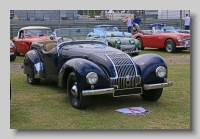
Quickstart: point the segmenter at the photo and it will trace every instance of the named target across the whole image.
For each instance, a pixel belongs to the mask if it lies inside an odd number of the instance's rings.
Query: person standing
[[[139,25],[140,25],[141,19],[139,17],[135,16],[134,17],[133,22],[138,24]]]
[[[132,24],[131,19],[130,17],[126,16],[125,20],[123,22],[127,24],[128,32],[131,33]]]
[[[185,21],[185,25],[184,23],[185,27],[185,30],[190,30],[190,17],[188,15],[187,13],[185,18],[182,19]]]

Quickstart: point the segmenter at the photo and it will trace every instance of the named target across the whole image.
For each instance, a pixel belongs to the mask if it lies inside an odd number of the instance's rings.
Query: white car
[[[10,61],[14,61],[16,58],[16,47],[14,43],[10,40]]]

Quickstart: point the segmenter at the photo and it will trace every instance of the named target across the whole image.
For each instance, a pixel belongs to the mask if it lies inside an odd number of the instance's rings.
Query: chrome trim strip
[[[151,84],[144,84],[143,86],[144,90],[156,89],[161,88],[168,87],[173,85],[173,81],[172,81],[165,83]]]
[[[108,59],[110,60],[113,65],[114,69],[115,69],[116,77],[113,78],[118,78],[118,75],[116,67],[114,63],[110,57],[106,54],[105,54]]]
[[[175,47],[177,48],[190,48],[190,45],[186,46],[182,45],[178,46]]]
[[[115,89],[113,88],[107,88],[105,89],[90,90],[83,90],[82,93],[83,96],[96,95],[105,94],[114,93],[115,91]]]
[[[10,52],[10,56],[15,54],[14,53],[14,52]]]
[[[122,52],[129,53],[137,53],[142,51],[140,50],[125,50]]]

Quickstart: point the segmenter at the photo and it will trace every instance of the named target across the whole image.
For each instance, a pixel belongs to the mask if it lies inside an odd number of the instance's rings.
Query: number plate
[[[186,41],[185,44],[185,46],[190,46],[190,42]]]

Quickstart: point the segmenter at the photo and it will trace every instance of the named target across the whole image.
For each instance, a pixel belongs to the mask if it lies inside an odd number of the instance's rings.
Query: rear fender
[[[29,74],[29,75],[34,77],[35,78],[42,78],[44,73],[44,64],[45,63],[41,62],[41,60],[38,53],[36,52],[38,51],[32,50],[31,50],[27,52],[24,58],[23,65],[23,70],[24,74]]]
[[[65,83],[66,84],[68,76],[71,72],[74,72],[76,77],[77,83],[78,90],[79,89],[83,90],[86,89],[91,89],[91,85],[87,83],[86,79],[86,75],[90,72],[94,72],[98,74],[98,80],[96,84],[94,84],[94,89],[104,88],[108,88],[110,85],[109,78],[105,71],[100,67],[94,63],[88,60],[79,58],[75,58],[70,60],[65,63],[64,64],[59,73],[58,86],[63,87]]]

